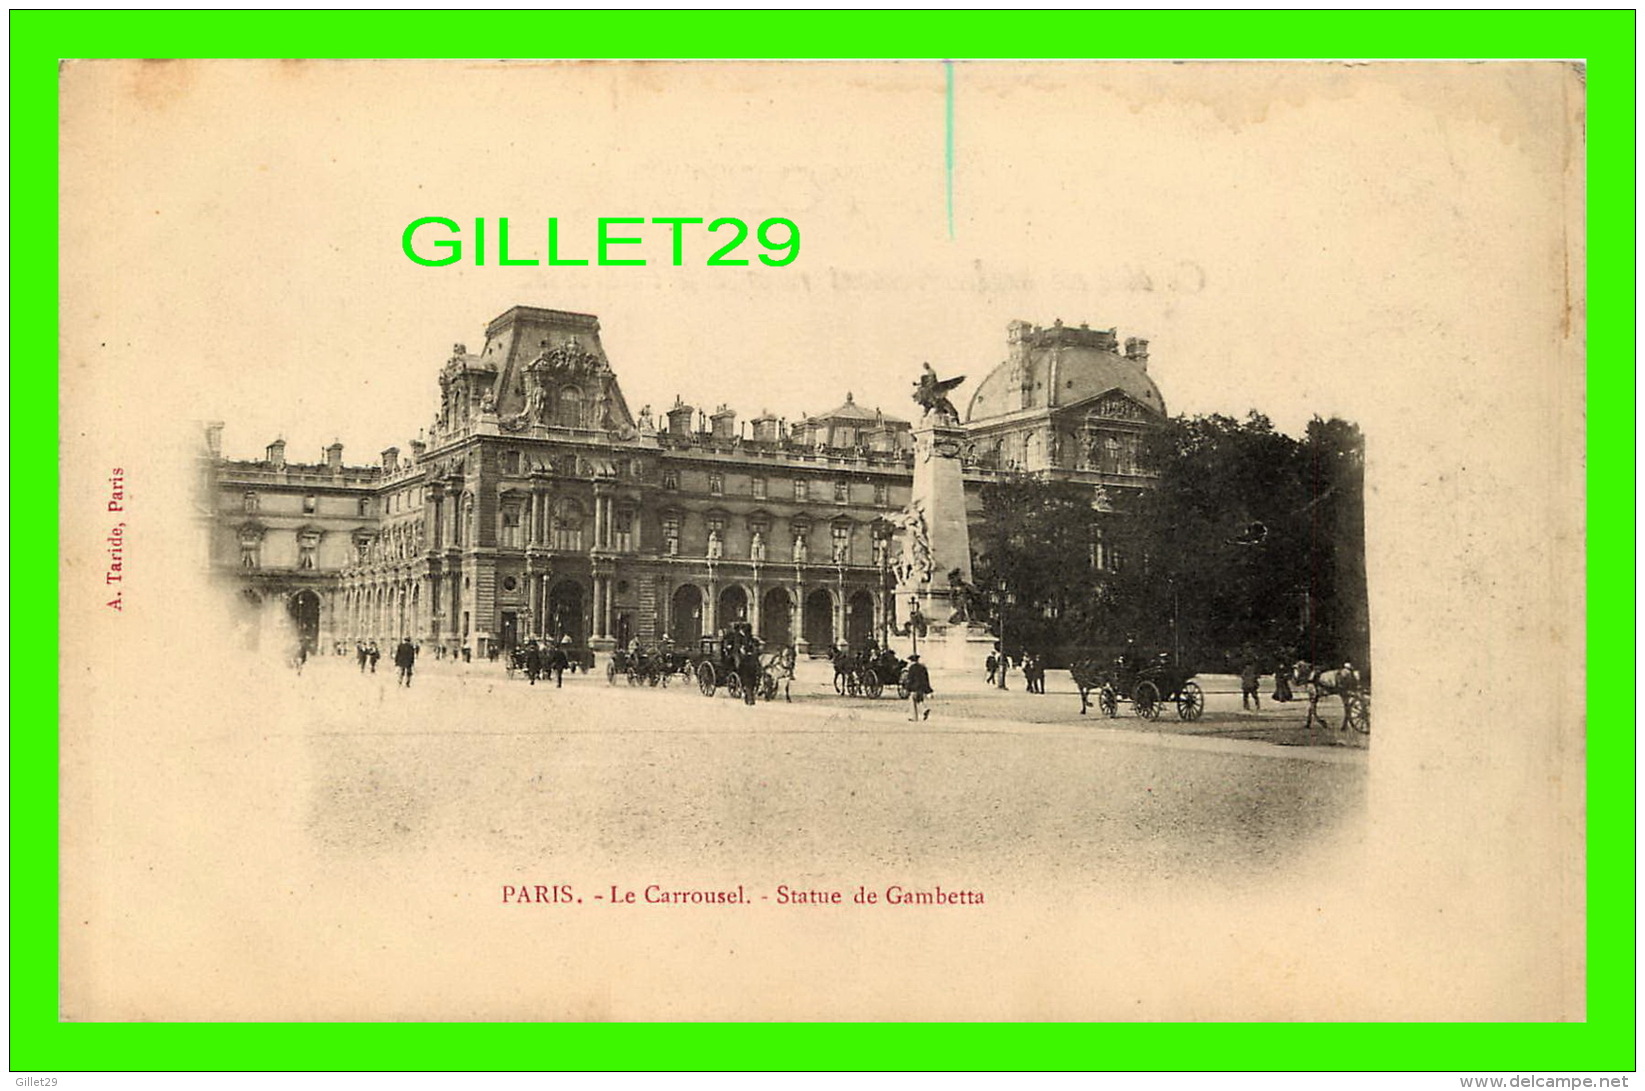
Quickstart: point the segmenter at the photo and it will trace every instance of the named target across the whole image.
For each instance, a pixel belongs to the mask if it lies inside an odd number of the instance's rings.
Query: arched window
[[[566,551],[578,551],[582,550],[583,524],[584,509],[575,498],[562,497],[555,501],[554,530],[554,545],[557,550]]]
[[[576,386],[566,386],[560,390],[557,408],[556,423],[564,427],[580,427],[582,422],[582,392]]]

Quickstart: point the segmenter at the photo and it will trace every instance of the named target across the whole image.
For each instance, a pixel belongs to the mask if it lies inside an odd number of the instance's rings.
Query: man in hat
[[[905,687],[911,699],[911,721],[916,722],[928,718],[930,709],[922,707],[929,695],[933,693],[927,668],[920,661],[919,654],[911,654],[906,672]]]
[[[394,653],[394,661],[399,673],[396,684],[410,688],[417,653],[416,649],[407,636],[403,636]]]

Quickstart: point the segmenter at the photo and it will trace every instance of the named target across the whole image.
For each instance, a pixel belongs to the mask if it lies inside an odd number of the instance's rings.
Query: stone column
[[[758,637],[761,633],[761,610],[763,595],[763,589],[757,576],[752,582],[748,611],[749,615],[748,619],[754,634]]]
[[[614,600],[615,596],[614,577],[609,575],[605,579],[605,601],[603,635],[608,638],[615,636],[615,613]]]

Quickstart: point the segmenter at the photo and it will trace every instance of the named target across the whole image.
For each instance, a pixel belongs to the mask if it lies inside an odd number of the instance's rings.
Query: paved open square
[[[1003,693],[980,678],[937,672],[931,718],[912,724],[904,701],[838,697],[827,661],[802,661],[789,700],[746,705],[721,693],[705,698],[690,678],[655,688],[608,682],[602,657],[591,674],[566,674],[563,686],[508,676],[501,663],[422,663],[407,690],[385,666],[362,675],[352,658],[320,657],[286,681],[314,776],[305,820],[311,837],[331,850],[366,853],[452,841],[520,860],[675,861],[684,874],[784,864],[800,875],[931,869],[975,877],[1025,873],[1064,878],[1123,875],[1157,881],[1191,877],[1245,885],[1284,867],[1321,835],[1364,809],[1367,751],[1342,743],[1339,708],[1328,730],[1305,731],[1298,705],[1244,714],[1234,679],[1207,679],[1207,712],[1197,723],[1181,724],[1169,707],[1158,722],[1081,713],[1067,672],[1052,672],[1044,695],[1025,694],[1017,674]]]

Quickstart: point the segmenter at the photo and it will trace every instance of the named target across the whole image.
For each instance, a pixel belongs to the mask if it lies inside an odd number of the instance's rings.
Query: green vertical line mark
[[[946,85],[946,145],[945,150],[946,172],[946,198],[948,233],[951,240],[955,238],[954,223],[954,69],[953,61],[945,61]]]

